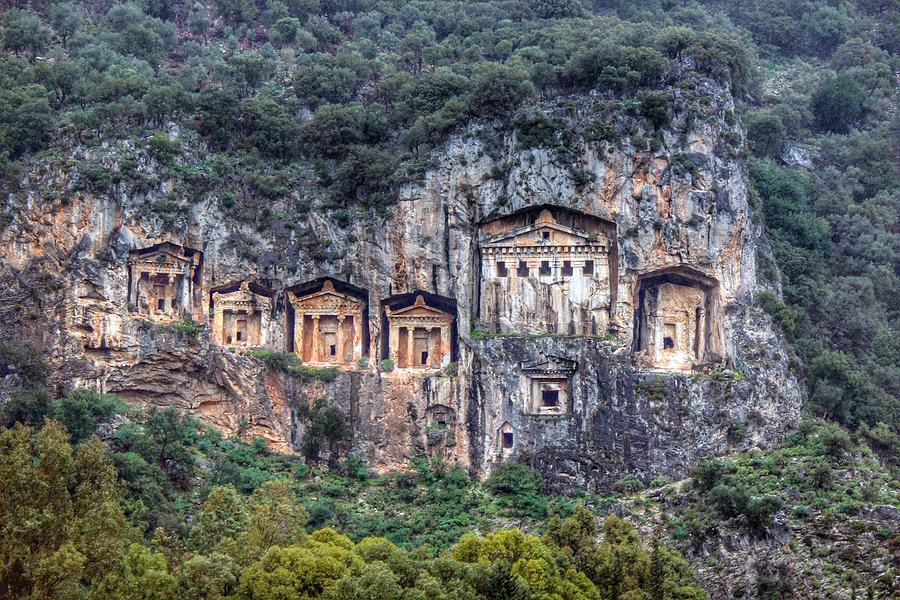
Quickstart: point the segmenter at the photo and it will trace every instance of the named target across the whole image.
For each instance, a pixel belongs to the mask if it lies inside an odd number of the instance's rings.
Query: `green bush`
[[[518,514],[540,518],[546,515],[547,509],[547,497],[543,494],[544,482],[542,477],[536,471],[525,465],[515,462],[506,461],[496,467],[485,482],[485,487],[495,495],[504,498]]]
[[[118,397],[113,395],[101,394],[89,390],[79,389],[73,391],[61,399],[54,402],[53,411],[55,418],[62,423],[71,434],[73,443],[77,443],[96,433],[98,425],[109,421],[115,413],[124,408],[124,402]]]
[[[810,106],[818,130],[840,133],[847,133],[863,114],[863,107],[866,96],[865,92],[848,74],[841,74],[824,80],[811,99]]]

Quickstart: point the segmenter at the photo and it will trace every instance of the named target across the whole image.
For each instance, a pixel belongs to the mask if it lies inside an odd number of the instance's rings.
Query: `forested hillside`
[[[725,593],[754,598],[889,596],[897,593],[900,426],[900,155],[897,96],[900,61],[900,10],[891,0],[504,0],[498,1],[246,0],[3,1],[0,74],[0,229],[14,225],[35,184],[22,174],[41,164],[63,165],[75,182],[68,191],[166,188],[168,198],[139,208],[167,225],[184,220],[194,200],[214,190],[223,213],[257,231],[297,231],[309,256],[328,262],[331,242],[305,230],[304,217],[316,213],[340,229],[390,211],[404,185],[421,179],[451,134],[496,141],[513,131],[524,146],[550,149],[582,185],[590,177],[575,166],[574,147],[583,142],[601,145],[626,134],[608,114],[627,114],[651,133],[639,141],[653,151],[677,113],[701,120],[708,101],[686,81],[706,77],[730,90],[745,137],[724,132],[729,151],[748,167],[753,207],[769,241],[755,259],[769,288],[757,299],[785,332],[794,369],[805,383],[810,420],[780,448],[702,464],[682,485],[659,480],[646,491],[638,480],[623,479],[613,495],[548,496],[539,476],[525,467],[507,464],[482,485],[444,464],[423,462],[404,475],[373,479],[358,458],[331,464],[270,454],[263,440],[249,446],[170,411],[136,411],[112,396],[56,388],[37,339],[4,340],[0,346],[3,403],[0,422],[0,598],[512,598],[693,599]],[[787,552],[799,565],[789,577],[775,567],[752,586],[721,584],[715,546],[733,548],[776,540],[786,526],[807,532],[807,546]],[[314,416],[322,443],[342,436],[343,416],[327,412]],[[110,169],[97,162],[95,150],[119,143],[133,151]],[[576,97],[590,97],[595,113],[588,129],[576,116]],[[139,167],[148,154],[165,174],[151,181]],[[552,105],[571,118],[546,115],[538,106]],[[255,252],[249,233],[240,252]],[[826,540],[848,542],[834,553]],[[686,158],[674,169],[696,169]]]

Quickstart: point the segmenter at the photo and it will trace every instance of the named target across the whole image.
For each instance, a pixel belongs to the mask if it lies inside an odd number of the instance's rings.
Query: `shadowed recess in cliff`
[[[719,362],[723,357],[721,323],[719,311],[719,285],[717,280],[689,267],[675,266],[655,271],[639,276],[635,288],[636,307],[634,321],[633,352],[644,354],[649,362],[648,366],[679,370],[690,370],[693,366]]]

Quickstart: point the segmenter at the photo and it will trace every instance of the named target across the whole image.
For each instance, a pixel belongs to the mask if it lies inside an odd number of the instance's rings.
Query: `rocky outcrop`
[[[297,403],[321,397],[344,409],[353,427],[352,451],[365,454],[374,470],[402,469],[411,458],[440,455],[482,475],[504,457],[529,459],[559,486],[605,486],[629,472],[645,478],[682,473],[698,458],[744,446],[774,442],[798,416],[801,399],[780,339],[753,300],[758,287],[755,260],[762,230],[752,220],[730,95],[700,78],[671,88],[676,114],[668,129],[653,132],[623,104],[587,96],[536,107],[576,132],[566,143],[524,144],[521,132],[500,123],[481,124],[454,136],[432,155],[425,176],[400,188],[397,202],[385,212],[356,213],[344,228],[324,210],[299,212],[297,199],[315,191],[299,188],[272,202],[273,221],[261,230],[219,202],[226,191],[211,185],[200,191],[184,182],[188,166],[200,172],[209,167],[209,153],[189,130],[169,126],[185,150],[177,172],[154,161],[133,141],[115,140],[34,161],[4,201],[14,220],[0,233],[0,326],[5,334],[46,348],[60,389],[88,385],[141,404],[174,405],[233,434],[265,437],[277,450],[290,451],[303,442],[296,416]],[[307,380],[267,369],[256,357],[209,344],[209,335],[129,311],[128,253],[166,241],[203,252],[195,320],[211,321],[210,288],[247,280],[274,291],[269,314],[271,350],[283,350],[292,336],[284,289],[328,276],[368,293],[365,356],[331,381]],[[601,219],[615,230],[606,318],[595,335],[498,336],[478,330],[480,281],[479,231],[485,221],[545,205]],[[715,337],[717,354],[698,361],[699,371],[660,371],[635,365],[632,345],[641,277],[682,271],[715,283],[715,318],[707,335]],[[442,299],[455,310],[451,361],[436,369],[391,371],[380,364],[388,351],[384,303],[390,298],[419,291]],[[537,393],[543,380],[570,386],[563,415],[527,415],[525,394]],[[522,364],[555,355],[578,365],[570,376],[525,377]],[[100,189],[78,169],[85,162],[115,175],[131,170]],[[325,251],[310,243],[329,239]],[[513,434],[508,448],[503,433]]]

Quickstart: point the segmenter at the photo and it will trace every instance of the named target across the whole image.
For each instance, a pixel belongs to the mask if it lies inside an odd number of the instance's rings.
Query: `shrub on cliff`
[[[485,487],[494,494],[500,498],[518,514],[532,516],[538,518],[546,516],[548,505],[547,498],[543,491],[544,485],[543,478],[533,469],[518,462],[507,461],[496,467],[485,482]]]

